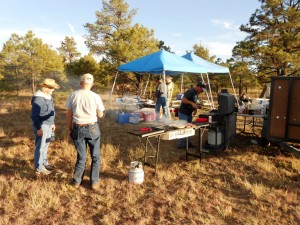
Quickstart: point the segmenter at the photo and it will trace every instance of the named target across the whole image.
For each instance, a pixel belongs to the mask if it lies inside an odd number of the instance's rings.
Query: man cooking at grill
[[[187,123],[191,123],[192,121],[192,116],[196,114],[199,107],[196,103],[198,98],[198,94],[202,93],[206,91],[206,84],[202,82],[198,82],[196,86],[192,87],[185,92],[181,100],[181,102],[180,107],[178,112],[179,120],[183,120],[187,122]],[[178,148],[186,148],[186,138],[183,138],[178,140],[178,145],[177,143]],[[188,139],[188,147],[194,147],[194,145]]]
[[[81,76],[80,83],[81,89],[78,90],[71,93],[66,103],[67,113],[67,124],[69,135],[72,139],[77,152],[77,160],[76,162],[73,180],[73,185],[77,188],[79,187],[82,181],[84,174],[86,162],[86,150],[88,144],[90,152],[92,161],[91,166],[90,177],[91,189],[97,190],[99,185],[100,167],[100,129],[97,121],[97,117],[102,118],[105,109],[101,97],[97,94],[91,91],[94,81],[93,75],[89,74],[85,74]]]

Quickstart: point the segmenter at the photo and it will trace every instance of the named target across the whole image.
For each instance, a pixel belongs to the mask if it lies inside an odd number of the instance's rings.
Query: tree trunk
[[[32,81],[32,94],[36,93],[35,92],[35,77],[33,74]]]

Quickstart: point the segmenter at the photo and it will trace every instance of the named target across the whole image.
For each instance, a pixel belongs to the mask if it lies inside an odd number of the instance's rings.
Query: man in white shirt
[[[99,126],[97,120],[102,117],[105,109],[101,97],[93,91],[91,91],[94,81],[93,75],[89,74],[85,74],[81,76],[80,83],[81,88],[78,90],[71,93],[66,103],[67,113],[67,124],[69,135],[72,139],[77,152],[77,159],[74,172],[73,183],[76,188],[78,188],[82,182],[84,174],[86,161],[86,147],[89,146],[92,161],[91,165],[90,180],[92,189],[97,189],[98,187],[100,172],[100,139],[101,135]]]

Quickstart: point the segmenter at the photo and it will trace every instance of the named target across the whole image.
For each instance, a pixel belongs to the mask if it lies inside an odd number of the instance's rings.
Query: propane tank
[[[219,130],[218,128],[216,129],[210,129],[208,133],[208,144],[214,146],[218,146],[222,144],[222,134]]]
[[[129,178],[129,182],[130,182],[134,183],[139,184],[143,183],[144,179],[144,173],[142,165],[142,162],[134,161],[130,164]]]

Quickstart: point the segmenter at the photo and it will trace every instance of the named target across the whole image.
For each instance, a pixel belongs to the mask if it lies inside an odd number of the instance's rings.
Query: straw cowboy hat
[[[61,87],[56,83],[54,79],[46,78],[47,79],[43,79],[45,80],[37,86],[44,87],[58,89]]]

